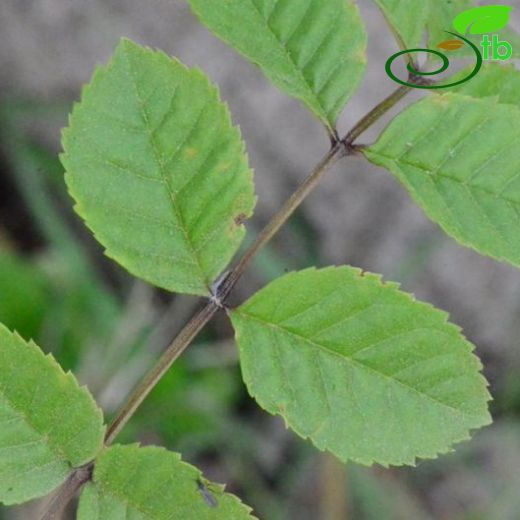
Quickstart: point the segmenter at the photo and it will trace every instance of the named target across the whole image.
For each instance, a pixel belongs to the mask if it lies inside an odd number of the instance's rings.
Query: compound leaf
[[[518,152],[520,141],[520,108],[512,105],[502,104],[495,98],[478,99],[457,94],[448,94],[429,97],[415,104],[396,117],[374,145],[365,150],[365,155],[373,162],[390,170],[405,186],[413,198],[424,210],[428,216],[459,242],[494,258],[507,261],[520,268],[520,159]]]
[[[451,444],[468,438],[469,431],[489,423],[490,419],[487,409],[488,394],[478,358],[472,354],[473,346],[464,339],[457,327],[448,323],[446,314],[400,291],[396,284],[383,284],[379,277],[350,267],[310,269],[285,275],[261,290],[231,314],[239,349],[243,377],[252,396],[270,413],[282,415],[290,427],[303,437],[310,438],[318,448],[330,451],[343,460],[349,459],[366,464],[376,462],[383,465],[414,464],[416,457],[431,458],[450,449]]]
[[[157,447],[145,447],[116,445],[104,451],[96,462],[92,483],[88,485],[81,496],[78,516],[78,520],[202,520],[207,519],[238,520],[255,518],[250,514],[250,508],[241,503],[235,496],[224,492],[223,486],[211,483],[204,479],[198,469],[182,461],[180,455]]]
[[[210,0],[189,0],[193,10],[202,22],[219,37],[237,49],[240,53],[259,66],[270,80],[283,91],[303,101],[322,121],[332,132],[337,118],[349,97],[353,94],[360,82],[366,66],[366,33],[356,5],[352,0],[227,0],[221,3]]]
[[[64,153],[62,157],[69,189],[77,204],[76,209],[106,249],[106,253],[135,275],[168,290],[204,295],[209,293],[208,287],[227,264],[237,249],[244,235],[243,220],[251,215],[255,202],[251,174],[238,128],[232,126],[227,107],[220,101],[217,90],[200,70],[186,68],[180,61],[123,39],[108,66],[98,69],[91,84],[84,89],[81,103],[74,107],[69,126],[63,137]]]
[[[87,390],[79,386],[72,374],[65,374],[51,355],[46,356],[33,342],[27,342],[0,324],[0,501],[6,504],[20,503],[49,493],[65,479],[72,469],[93,459],[102,448],[104,432],[102,414]]]

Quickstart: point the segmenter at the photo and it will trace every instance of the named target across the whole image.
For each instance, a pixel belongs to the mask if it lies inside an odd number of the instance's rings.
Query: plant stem
[[[175,361],[189,345],[198,333],[212,318],[223,305],[226,299],[255,255],[273,236],[286,222],[305,198],[319,182],[323,175],[341,158],[347,154],[346,148],[339,141],[331,149],[310,175],[299,187],[278,212],[259,234],[256,239],[229,274],[224,278],[214,297],[190,320],[173,341],[152,369],[148,372],[123,405],[108,428],[105,439],[105,444],[110,445],[143,401]]]
[[[214,301],[209,300],[207,304],[196,314],[189,321],[171,343],[155,365],[145,376],[134,390],[118,412],[108,429],[105,438],[105,445],[110,445],[140,405],[153,389],[175,361],[189,345],[198,333],[211,319],[220,308]]]
[[[287,221],[309,194],[318,184],[329,169],[343,157],[349,154],[351,151],[340,142],[336,142],[307,179],[303,182],[266,226],[261,231],[254,242],[247,250],[229,274],[223,281],[219,288],[217,296],[224,302],[255,256],[271,239]]]
[[[390,110],[414,88],[406,86],[401,86],[381,102],[373,109],[361,119],[354,126],[341,141],[348,147],[352,146],[359,136],[362,134]],[[434,85],[436,82],[433,80],[422,76],[418,73],[409,72],[408,79],[409,83],[417,85],[417,87]]]
[[[359,121],[348,133],[344,138],[343,141],[346,145],[352,145],[362,133],[363,133],[382,117],[385,114],[395,106],[406,94],[412,90],[412,87],[401,86],[379,104]]]
[[[59,520],[64,509],[67,505],[74,497],[79,489],[87,482],[91,479],[94,464],[91,462],[79,468],[76,468],[58,490],[47,505],[42,517],[41,520]]]

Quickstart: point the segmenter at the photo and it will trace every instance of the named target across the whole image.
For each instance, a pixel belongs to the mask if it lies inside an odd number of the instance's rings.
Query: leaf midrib
[[[321,117],[323,117],[328,127],[332,130],[334,122],[330,120],[328,113],[318,95],[314,91],[295,61],[289,50],[273,29],[271,27],[253,0],[249,0],[270,34],[272,35],[284,53],[297,75],[304,85],[308,92],[308,95],[314,100],[321,112]],[[309,4],[311,4],[315,0],[310,0]]]
[[[174,215],[179,223],[179,227],[184,235],[186,242],[195,261],[195,265],[198,269],[200,278],[209,293],[210,283],[202,267],[201,262],[193,242],[189,234],[181,212],[177,205],[174,192],[170,184],[168,176],[164,169],[164,165],[160,158],[157,146],[151,125],[143,103],[143,98],[139,89],[136,79],[131,60],[126,49],[124,55],[126,60],[131,81],[134,87],[137,98],[139,102],[139,109],[144,127],[148,135],[150,143],[160,175],[171,202],[170,206]]]
[[[60,461],[66,464],[71,469],[72,465],[66,452],[62,450],[61,446],[51,442],[47,437],[47,434],[37,429],[26,412],[21,410],[14,402],[14,401],[8,398],[5,387],[0,389],[0,397],[14,414],[19,422],[20,421],[28,427],[39,439],[31,441],[46,446],[57,459],[51,462],[55,463]],[[5,421],[0,420],[0,427]],[[8,446],[9,449],[17,446]]]
[[[306,337],[292,331],[287,330],[279,325],[265,321],[258,317],[247,313],[242,310],[235,310],[238,314],[255,321],[300,340],[302,340],[319,349],[327,354],[334,356],[345,362],[349,362],[356,367],[374,373],[378,376],[383,378],[416,394],[450,410],[464,417],[478,418],[479,416],[468,413],[443,402],[404,383],[358,361],[348,356],[344,356]],[[432,326],[432,330],[436,330]]]
[[[501,193],[495,193],[488,189],[471,183],[473,178],[466,182],[441,172],[441,170],[431,170],[420,164],[416,164],[408,160],[396,159],[382,153],[369,150],[372,155],[389,160],[398,171],[395,175],[402,176],[408,181],[409,176],[404,169],[406,166],[414,168],[426,174],[439,194],[451,214],[454,224],[458,229],[459,235],[463,235],[464,231],[460,224],[460,220],[455,214],[443,195],[440,192],[438,179],[444,179],[460,186],[467,190],[468,195],[472,197],[479,208],[483,208],[473,193],[478,191],[495,200],[502,201],[510,205],[519,218],[520,216],[520,203],[502,195]],[[486,212],[483,212],[490,226],[501,240],[502,246],[511,251],[515,251],[515,245],[510,236],[505,234],[492,220]],[[420,195],[419,190],[408,182],[405,185],[414,193]],[[494,257],[511,261],[502,255],[496,253],[488,249],[489,253]],[[471,246],[472,242],[468,242],[464,239],[458,239],[460,241]],[[428,205],[423,199],[423,203],[428,209]],[[441,226],[445,226],[440,219]],[[508,185],[511,181],[512,180],[508,180]]]
[[[442,178],[446,179],[470,189],[480,191],[496,199],[503,200],[520,208],[520,202],[507,197],[499,193],[495,193],[489,189],[481,186],[476,185],[470,182],[466,182],[444,173],[440,170],[436,171],[428,168],[423,165],[408,160],[398,159],[380,152],[370,149],[369,153],[375,156],[378,156],[384,159],[391,161],[394,165],[400,169],[402,173],[406,176],[406,174],[402,169],[400,165],[410,166],[422,171],[427,174],[429,178],[435,182],[435,178]]]

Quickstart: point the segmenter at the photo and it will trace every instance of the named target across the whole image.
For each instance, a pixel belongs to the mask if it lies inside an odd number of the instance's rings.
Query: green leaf
[[[477,99],[449,93],[444,95],[429,97],[415,104],[396,117],[374,145],[365,150],[365,155],[373,162],[388,169],[402,182],[416,202],[421,206],[430,218],[461,243],[494,258],[507,261],[520,268],[520,158],[518,154],[520,139],[520,109],[511,105],[500,104],[497,99]]]
[[[446,32],[452,30],[453,21],[459,13],[472,9],[475,5],[474,0],[429,0],[430,10],[427,22],[428,40],[428,47],[435,48],[439,43],[443,41],[449,36]],[[467,52],[472,52],[469,48]]]
[[[79,466],[93,459],[102,448],[104,432],[102,414],[87,390],[80,387],[71,373],[65,374],[51,355],[46,356],[32,341],[27,343],[15,333],[12,333],[0,324],[0,501],[6,504],[20,503],[49,493],[65,479],[73,467]]]
[[[205,25],[218,36],[260,67],[271,82],[288,94],[301,100],[333,133],[336,120],[347,101],[357,88],[362,78],[366,65],[366,34],[356,4],[351,0],[228,0],[221,2],[210,0],[188,0],[194,12]]]
[[[449,90],[457,93],[479,98],[493,97],[498,99],[499,103],[516,105],[520,108],[520,72],[513,64],[503,65],[495,63],[489,63],[484,65],[478,74],[469,81]],[[452,83],[468,75],[467,69],[452,77],[447,83]]]
[[[486,33],[497,32],[507,26],[509,22],[509,15],[513,8],[509,6],[501,5],[490,5],[488,6],[482,6],[467,10],[457,15],[453,21],[453,26],[460,34],[464,35],[468,32],[471,34],[482,34]]]
[[[479,360],[472,354],[473,346],[464,339],[457,327],[448,323],[446,314],[399,291],[397,284],[383,284],[379,277],[350,267],[340,267],[291,273],[273,282],[231,313],[239,348],[243,377],[252,396],[270,413],[282,415],[289,426],[304,438],[310,438],[318,448],[330,451],[343,460],[352,460],[365,464],[376,462],[383,465],[414,464],[416,457],[429,458],[448,451],[453,443],[467,439],[469,430],[490,423],[487,407],[488,395]]]
[[[435,49],[440,42],[453,37],[446,33],[452,29],[453,20],[460,12],[474,7],[474,0],[374,0],[382,11],[396,37],[400,47],[404,49],[417,48],[420,43],[425,32],[428,32],[428,48]],[[473,51],[468,47],[464,47],[455,56],[471,55]]]
[[[223,486],[211,483],[203,478],[201,472],[196,468],[182,461],[179,454],[168,451],[162,448],[114,445],[103,452],[97,460],[93,477],[93,483],[88,485],[81,496],[78,516],[78,520],[195,520],[212,519],[233,520],[254,518],[250,513],[250,509],[239,501],[235,496],[224,492]]]
[[[430,9],[429,1],[419,1],[415,0],[411,1],[395,0],[374,0],[381,10],[398,41],[400,48],[405,49],[416,48],[421,41],[424,32]]]
[[[255,202],[251,174],[238,128],[232,126],[227,107],[220,101],[217,90],[200,70],[186,68],[181,62],[122,39],[109,66],[98,69],[90,85],[85,88],[81,103],[75,106],[68,128],[63,135],[64,154],[62,160],[67,171],[66,178],[70,192],[77,202],[76,209],[106,249],[106,253],[135,275],[168,290],[203,295],[209,295],[209,287],[234,255],[244,235],[243,220],[251,215]]]

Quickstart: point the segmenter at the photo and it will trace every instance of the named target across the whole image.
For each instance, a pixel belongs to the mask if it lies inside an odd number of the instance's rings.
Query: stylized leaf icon
[[[455,39],[451,40],[447,40],[442,42],[437,45],[438,48],[448,51],[452,51],[460,49],[464,44],[462,41]]]
[[[513,8],[509,6],[501,5],[493,5],[474,8],[461,13],[453,20],[453,25],[458,32],[464,35],[469,31],[470,34],[480,34],[496,32],[508,25],[509,21],[509,15]]]

